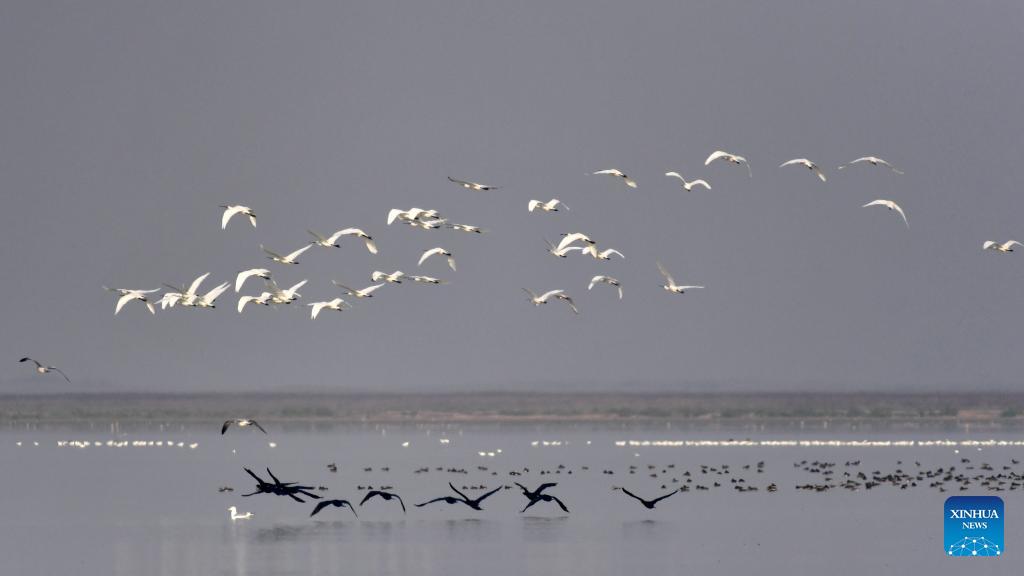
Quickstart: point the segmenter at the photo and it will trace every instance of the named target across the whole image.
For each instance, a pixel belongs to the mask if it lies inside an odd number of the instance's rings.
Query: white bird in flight
[[[1000,244],[993,241],[986,241],[983,245],[983,250],[991,250],[1003,253],[1010,253],[1014,252],[1013,247],[1016,246],[1024,246],[1024,245],[1015,240],[1010,240]]]
[[[270,306],[270,301],[273,296],[270,292],[263,291],[259,296],[243,296],[239,298],[237,305],[238,313],[242,313],[245,306],[249,303],[257,304],[265,306]]]
[[[446,227],[455,230],[466,232],[481,234],[485,232],[485,230],[477,226],[470,225],[466,224],[449,223],[445,223]]]
[[[446,281],[431,277],[427,276],[409,275],[411,276],[407,276],[417,283],[433,284],[435,285],[444,284],[448,283]]]
[[[683,294],[686,290],[695,289],[703,289],[705,286],[685,286],[676,284],[673,278],[660,262],[656,262],[657,266],[660,272],[666,279],[666,284],[661,286],[667,291],[679,294]]]
[[[599,252],[595,243],[588,246],[582,249],[582,252],[586,254],[590,254],[593,258],[601,260],[610,260],[613,254],[625,259],[624,255],[620,252],[614,249],[609,248]]]
[[[720,150],[716,150],[708,156],[704,164],[706,166],[717,160],[722,159],[728,162],[738,165],[742,164],[745,165],[748,171],[748,176],[752,178],[752,174],[750,166],[746,158]]]
[[[408,210],[394,209],[389,210],[387,221],[389,226],[397,220],[407,222],[423,219],[439,219],[440,215],[438,211],[433,209],[429,210],[414,207]]]
[[[298,264],[297,257],[314,245],[313,243],[306,245],[299,249],[285,256],[282,256],[266,248],[261,244],[260,246],[261,250],[265,252],[270,260],[283,264]]]
[[[305,279],[284,290],[280,289],[274,280],[270,279],[265,282],[272,295],[271,299],[271,303],[276,304],[288,304],[302,296],[297,291],[309,281]]]
[[[710,191],[711,187],[704,179],[699,179],[687,182],[684,177],[677,172],[672,171],[665,173],[665,176],[678,178],[682,183],[682,188],[689,192],[695,186],[702,186]]]
[[[904,174],[904,172],[898,169],[884,159],[872,156],[866,156],[854,160],[846,164],[839,166],[837,170],[842,170],[848,166],[851,166],[859,163],[866,162],[871,164],[874,166],[882,165],[887,167],[897,174]]]
[[[348,235],[358,236],[364,240],[366,247],[370,253],[377,254],[377,248],[372,237],[367,234],[362,230],[357,228],[347,228],[337,231],[329,237],[325,237],[311,230],[306,231],[315,238],[314,244],[324,247],[335,247],[340,248],[340,244],[337,243],[340,237]]]
[[[564,301],[568,304],[574,313],[578,314],[579,312],[572,299],[572,298],[565,294],[562,289],[548,291],[542,295],[538,295],[532,291],[526,288],[522,288],[529,296],[529,301],[536,306],[548,303],[549,300],[553,297],[559,300]]]
[[[878,199],[861,206],[864,207],[874,206],[876,205],[883,206],[900,214],[909,229],[909,223],[903,209],[896,203],[894,201],[882,199]]]
[[[162,310],[179,303],[185,306],[192,306],[198,297],[197,290],[202,283],[210,274],[209,272],[195,278],[187,290],[181,289],[171,285],[167,284],[164,285],[173,291],[165,293],[159,301]]]
[[[254,276],[264,279],[270,279],[271,275],[269,270],[264,268],[255,268],[239,272],[236,277],[235,288],[236,293],[239,292],[247,279]]]
[[[202,308],[215,308],[215,300],[224,292],[230,288],[230,284],[225,282],[214,288],[205,294],[194,299],[188,303],[182,302],[182,306],[192,306]]]
[[[230,518],[232,521],[243,520],[247,520],[253,518],[254,514],[250,511],[243,514],[238,514],[237,509],[234,505],[228,508],[230,514]]]
[[[637,183],[622,172],[617,169],[606,169],[593,172],[592,175],[608,175],[622,178],[628,187],[632,188],[637,188]]]
[[[584,233],[569,233],[561,235],[563,236],[557,247],[560,250],[575,243],[577,240],[592,245],[597,243]]]
[[[805,158],[797,158],[781,163],[779,168],[792,165],[801,165],[814,172],[822,182],[828,181],[827,180],[825,175],[817,164]]]
[[[572,246],[572,245],[561,247],[562,248],[557,247],[546,239],[544,240],[548,247],[548,252],[553,255],[562,258],[566,258],[569,252],[576,250],[584,251],[584,248],[580,246]]]
[[[389,274],[381,271],[374,271],[371,275],[371,281],[378,282],[382,281],[387,283],[402,284],[401,279],[406,276],[402,271],[398,270]]]
[[[30,362],[34,363],[36,367],[35,369],[38,374],[46,374],[51,372],[55,372],[63,376],[68,383],[72,383],[71,382],[67,375],[59,368],[52,366],[47,366],[29,357],[24,357],[19,360],[19,362]]]
[[[561,206],[568,211],[569,207],[563,202],[556,198],[552,198],[550,201],[544,202],[537,200],[530,200],[528,203],[528,211],[531,212],[538,208],[543,211],[548,212],[558,212],[559,210],[558,206]]]
[[[448,180],[467,189],[479,191],[488,191],[497,189],[500,187],[486,185],[478,183],[456,179],[449,176]]]
[[[452,271],[456,271],[456,265],[451,252],[441,247],[435,247],[424,252],[419,259],[418,266],[421,266],[425,260],[434,255],[442,255],[447,257],[448,264]]]
[[[351,306],[341,298],[339,297],[329,301],[314,302],[306,305],[311,307],[311,319],[316,319],[320,312],[325,308],[339,312],[351,307]]]
[[[588,286],[588,290],[592,290],[595,284],[601,283],[616,287],[618,291],[618,294],[620,301],[623,297],[623,290],[620,281],[610,276],[598,275],[591,279]]]
[[[138,300],[144,303],[151,313],[155,315],[155,308],[145,295],[159,291],[159,289],[147,290],[138,290],[110,288],[103,286],[106,290],[119,293],[121,296],[118,300],[115,307],[115,315],[117,315],[126,303],[134,300]]]
[[[373,297],[373,292],[385,285],[384,283],[376,284],[360,290],[353,289],[341,284],[336,281],[332,281],[333,284],[355,298],[368,298]]]
[[[242,214],[248,216],[249,220],[253,227],[256,227],[256,217],[251,208],[239,205],[221,205],[220,207],[225,209],[225,210],[222,216],[222,229],[226,229],[228,223],[235,214]]]

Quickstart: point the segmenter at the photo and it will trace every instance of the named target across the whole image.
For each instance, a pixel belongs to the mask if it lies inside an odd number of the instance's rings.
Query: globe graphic
[[[966,537],[950,545],[947,551],[947,555],[952,556],[1001,556],[1001,550],[999,545],[984,537]]]

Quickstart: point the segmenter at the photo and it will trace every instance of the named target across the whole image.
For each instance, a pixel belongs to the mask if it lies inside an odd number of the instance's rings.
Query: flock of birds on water
[[[137,301],[155,315],[157,305],[162,311],[174,308],[216,308],[216,301],[233,286],[231,282],[222,282],[204,292],[199,289],[211,273],[204,273],[193,280],[187,287],[168,284],[156,289],[103,288],[118,295],[114,309],[115,316],[128,304]],[[399,270],[388,272],[374,270],[368,275],[373,284],[359,289],[333,279],[332,285],[343,294],[332,299],[307,303],[311,319],[317,319],[324,310],[340,312],[352,308],[352,303],[341,296],[356,300],[373,298],[375,292],[387,285],[399,285],[406,281],[416,284],[437,285],[446,284],[447,280],[425,275],[409,274]],[[273,306],[292,304],[302,297],[299,292],[309,281],[305,279],[283,289],[270,269],[259,267],[236,272],[233,283],[234,291],[239,294],[250,278],[264,280],[264,289],[257,294],[240,295],[235,308],[240,314],[250,305]],[[299,257],[312,248],[340,248],[342,237],[360,240],[371,254],[378,254],[375,238],[359,227],[347,227],[326,236],[308,229],[312,239],[296,250],[283,254],[260,244],[260,248],[271,262],[286,267],[299,264]],[[427,231],[445,229],[477,234],[486,232],[479,226],[451,222],[437,210],[414,207],[409,209],[390,209],[386,219],[387,225],[402,224]],[[615,248],[599,247],[597,240],[581,232],[563,232],[557,244],[546,240],[548,253],[563,259],[574,253],[603,261],[626,257]],[[562,302],[574,313],[579,313],[579,307],[564,287],[539,291],[523,287],[528,302],[538,307],[553,301]],[[221,228],[226,230],[235,216],[245,217],[255,229],[257,221],[256,213],[251,207],[235,204],[222,206]],[[663,289],[669,293],[682,294],[692,290],[704,289],[703,285],[679,283],[661,262],[656,261],[655,266],[664,279]],[[455,252],[440,246],[424,249],[417,261],[417,268],[434,259],[444,259],[451,271],[456,272]],[[705,159],[704,167],[717,162],[744,167],[752,179],[750,164],[745,157],[717,149]],[[874,156],[864,156],[839,166],[838,170],[863,164],[886,169],[894,174],[905,174],[885,159]],[[529,212],[556,213],[570,208],[556,197],[546,201],[532,199],[526,204]],[[824,183],[828,177],[818,164],[806,158],[796,158],[779,164],[780,168],[803,167]],[[603,284],[615,289],[619,299],[624,298],[623,283],[616,277],[600,273],[589,279],[587,290]],[[688,180],[677,171],[668,171],[665,176],[678,182],[683,190],[692,192],[699,188],[712,190],[706,179]],[[909,229],[909,220],[902,207],[891,199],[874,199],[862,207],[882,207],[899,215]],[[638,187],[635,180],[619,169],[612,168],[594,171],[592,175],[607,176],[621,181],[630,190]],[[998,242],[990,240],[983,243],[982,250],[1011,254],[1015,247],[1024,245],[1015,240]],[[492,192],[500,187],[449,177],[448,181],[460,187],[477,192]],[[34,363],[39,374],[58,373],[70,380],[60,369],[27,357],[20,361]],[[157,299],[154,295],[162,290],[163,294]]]

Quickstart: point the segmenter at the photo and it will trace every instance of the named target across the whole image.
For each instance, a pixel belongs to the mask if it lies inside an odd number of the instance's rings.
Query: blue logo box
[[[944,541],[946,555],[953,557],[998,557],[1004,553],[1004,504],[1002,498],[991,496],[954,496],[945,500]]]

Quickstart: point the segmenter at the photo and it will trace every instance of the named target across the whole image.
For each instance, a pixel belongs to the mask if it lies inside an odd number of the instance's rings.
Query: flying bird
[[[884,159],[872,156],[866,156],[854,160],[846,164],[839,166],[837,170],[841,170],[847,167],[860,163],[867,162],[874,166],[881,165],[887,167],[897,174],[904,174],[904,172],[898,169]]]
[[[420,504],[416,504],[417,507],[422,507],[437,502],[444,502],[448,504],[454,504],[459,503],[464,504],[475,510],[482,510],[480,504],[489,497],[502,489],[500,486],[482,495],[475,499],[471,499],[457,489],[449,482],[450,487],[460,498],[448,496],[436,498]]]
[[[827,181],[825,174],[822,171],[815,163],[805,158],[797,158],[781,163],[779,168],[792,165],[801,165],[814,172],[822,182]]]
[[[235,425],[240,428],[244,428],[250,426],[254,426],[265,434],[267,433],[265,429],[254,420],[248,419],[230,419],[223,422],[221,433],[223,436],[231,425]]]
[[[711,188],[709,184],[705,180],[701,179],[690,181],[685,180],[685,178],[677,172],[672,171],[664,173],[666,177],[675,177],[681,181],[682,188],[689,192],[696,186],[702,186],[706,189],[710,190]]]
[[[347,228],[337,231],[329,237],[325,237],[311,230],[306,231],[314,237],[313,243],[319,246],[326,247],[340,247],[340,244],[337,243],[340,237],[348,235],[356,236],[363,239],[368,251],[373,254],[377,254],[378,251],[373,238],[360,229],[356,228]]]
[[[595,244],[592,244],[582,249],[583,254],[590,254],[593,258],[601,260],[610,260],[613,254],[618,256],[624,259],[624,255],[620,252],[614,249],[607,249],[599,252]]]
[[[573,244],[577,241],[582,241],[588,244],[596,244],[596,242],[586,235],[582,233],[570,233],[561,235],[564,236],[556,248],[561,249]]]
[[[239,205],[221,205],[220,207],[225,209],[225,210],[222,216],[222,229],[226,229],[228,223],[235,214],[242,214],[248,216],[250,222],[255,229],[256,225],[256,217],[251,208]]]
[[[467,189],[479,191],[486,191],[495,190],[499,188],[495,186],[491,186],[473,182],[455,179],[449,176],[448,180],[454,183]]]
[[[602,283],[616,287],[618,291],[619,299],[623,299],[623,290],[620,281],[612,277],[603,275],[597,275],[592,278],[588,286],[588,290],[592,290],[595,284]]]
[[[657,503],[675,494],[679,490],[674,490],[669,493],[652,500],[646,500],[632,493],[624,487],[617,487],[613,488],[621,491],[625,494],[635,499],[648,509],[654,509]]]
[[[608,175],[622,178],[628,187],[636,189],[638,184],[618,169],[604,169],[590,173],[593,175]]]
[[[554,496],[544,493],[546,489],[556,486],[558,483],[545,483],[540,485],[536,490],[532,491],[528,490],[525,486],[517,482],[514,483],[521,489],[522,493],[529,501],[521,511],[522,514],[528,509],[539,502],[555,502],[565,513],[569,513],[568,509],[560,499]]]
[[[354,508],[348,500],[325,500],[324,501],[318,502],[310,515],[311,517],[319,513],[323,509],[328,506],[338,507],[341,508],[348,507],[357,518],[359,518]]]
[[[68,383],[72,383],[71,382],[67,375],[59,368],[52,366],[47,366],[29,357],[24,357],[19,360],[19,362],[33,362],[36,366],[35,371],[40,374],[46,374],[51,372],[55,372],[63,376]]]
[[[418,266],[421,266],[423,262],[431,256],[436,255],[442,255],[447,257],[449,267],[454,271],[456,270],[456,265],[451,252],[441,247],[435,247],[424,252],[419,259]]]
[[[369,287],[359,290],[353,289],[341,284],[336,281],[332,281],[333,284],[355,298],[368,298],[373,297],[372,291],[373,292],[386,284],[383,283],[369,286]]]
[[[983,250],[991,250],[1003,253],[1010,253],[1014,252],[1013,246],[1024,246],[1024,245],[1015,240],[1010,240],[1000,244],[993,241],[986,241],[983,245]]]
[[[266,306],[270,306],[270,301],[273,296],[274,295],[269,292],[264,291],[258,296],[244,296],[240,297],[237,306],[238,313],[242,313],[244,308],[248,303],[252,303]]]
[[[401,279],[406,276],[402,271],[398,270],[389,274],[381,271],[374,271],[371,275],[371,280],[374,282],[378,282],[382,281],[386,283],[402,284]]]
[[[387,223],[390,226],[395,220],[411,223],[418,220],[435,219],[440,219],[440,213],[436,210],[427,210],[414,207],[408,210],[392,209],[388,212]]]
[[[311,319],[316,319],[320,312],[325,308],[339,312],[351,307],[351,306],[341,298],[339,297],[329,301],[314,302],[306,305],[311,307]]]
[[[162,309],[173,306],[179,303],[185,306],[191,306],[199,297],[197,293],[199,287],[202,283],[210,274],[209,272],[195,278],[187,290],[176,287],[168,284],[163,285],[173,291],[165,293],[159,302]]]
[[[749,163],[746,158],[720,150],[716,150],[708,156],[704,164],[706,166],[717,160],[721,159],[734,164],[738,165],[742,164],[745,165],[748,171],[748,176],[752,178],[752,174]]]
[[[270,260],[283,264],[291,265],[300,263],[295,259],[315,244],[311,243],[285,256],[282,256],[266,248],[261,244],[260,246],[261,250],[265,252]]]
[[[559,205],[568,211],[569,207],[562,201],[556,198],[553,198],[545,203],[539,200],[530,200],[528,203],[528,211],[532,212],[537,209],[547,212],[559,212]]]
[[[267,280],[271,278],[270,270],[262,268],[255,268],[239,272],[236,277],[235,288],[236,293],[239,292],[247,279],[253,276]]]
[[[661,274],[666,278],[667,283],[661,287],[667,291],[679,294],[683,294],[686,290],[695,289],[703,289],[705,286],[684,286],[676,284],[673,278],[660,262],[655,262]]]
[[[370,490],[364,497],[359,504],[361,506],[367,501],[375,497],[379,497],[386,501],[389,501],[395,499],[399,502],[404,514],[406,510],[404,502],[399,495],[379,490]]]
[[[909,223],[905,214],[901,207],[892,200],[878,199],[861,206],[864,207],[874,206],[876,205],[883,206],[900,214],[909,229]]]
[[[436,285],[448,283],[444,280],[443,280],[427,276],[409,275],[411,276],[407,276],[412,279],[414,282],[419,283],[432,284]]]
[[[230,284],[225,282],[217,286],[205,294],[197,297],[187,303],[182,302],[182,306],[190,306],[202,308],[215,308],[215,302],[218,297],[230,288]]]
[[[581,252],[585,249],[580,246],[574,246],[570,245],[559,248],[546,239],[544,241],[548,247],[548,252],[553,255],[562,258],[566,258],[569,253],[575,250],[580,250]]]
[[[539,296],[535,293],[527,288],[522,288],[529,296],[529,301],[536,306],[548,303],[549,300],[553,297],[567,303],[574,313],[578,314],[579,312],[572,299],[572,298],[565,294],[563,290],[559,289],[549,291]]]
[[[485,232],[485,230],[479,227],[466,224],[449,223],[445,223],[445,226],[450,229],[466,232],[481,234]]]
[[[120,289],[114,288],[109,288],[104,286],[105,290],[118,293],[122,296],[118,300],[115,306],[115,315],[117,315],[124,306],[126,304],[131,301],[136,300],[143,302],[151,313],[155,315],[155,308],[145,295],[159,291],[159,289],[147,290]]]

